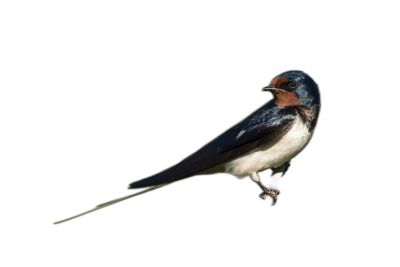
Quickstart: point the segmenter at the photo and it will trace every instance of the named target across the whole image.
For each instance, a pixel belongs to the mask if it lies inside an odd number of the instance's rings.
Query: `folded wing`
[[[159,173],[147,178],[131,183],[129,188],[138,188],[152,186],[169,183],[203,173],[230,161],[245,154],[258,147],[272,144],[278,140],[289,130],[296,118],[297,113],[294,108],[277,106],[271,101],[252,114],[244,120],[231,128],[196,152],[189,156],[179,163]]]

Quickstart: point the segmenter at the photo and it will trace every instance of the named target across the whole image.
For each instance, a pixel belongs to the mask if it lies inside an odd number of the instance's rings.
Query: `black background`
[[[347,158],[352,156],[353,150],[347,146],[353,137],[348,127],[354,127],[354,121],[348,121],[348,108],[353,96],[346,86],[348,78],[338,51],[331,50],[327,52],[315,42],[294,46],[289,42],[284,46],[274,46],[261,37],[227,35],[223,36],[194,31],[173,35],[166,29],[156,32],[127,33],[116,29],[96,32],[93,28],[59,35],[42,45],[43,57],[37,57],[38,89],[35,93],[40,99],[35,108],[41,112],[34,119],[39,142],[35,143],[35,159],[39,162],[35,168],[41,178],[43,200],[39,204],[46,212],[41,223],[50,231],[52,252],[82,254],[96,251],[96,255],[104,255],[115,249],[150,259],[156,254],[176,260],[175,254],[191,252],[194,258],[200,255],[221,255],[221,248],[230,248],[228,256],[244,248],[255,250],[272,249],[276,246],[302,247],[310,241],[316,247],[345,239],[348,244],[360,239],[358,224],[354,223],[360,211],[358,198],[352,196],[357,188],[353,185],[362,179],[351,174],[354,169]],[[128,183],[162,170],[179,161],[271,99],[271,95],[260,91],[277,74],[288,69],[301,69],[310,74],[320,86],[322,97],[322,109],[318,126],[312,142],[292,163],[292,168],[278,186],[282,193],[277,206],[273,208],[258,198],[259,190],[249,179],[239,180],[227,175],[200,177],[190,179],[61,225],[52,226],[53,222],[83,212],[103,202],[129,194],[126,188]],[[260,175],[264,183],[268,185],[269,171]],[[319,253],[332,253],[321,246]]]

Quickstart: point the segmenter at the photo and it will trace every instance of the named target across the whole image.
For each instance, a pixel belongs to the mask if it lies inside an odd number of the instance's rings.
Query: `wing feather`
[[[297,114],[296,110],[292,108],[275,106],[268,103],[262,107],[244,120],[227,131],[179,163],[159,173],[147,178],[131,183],[129,188],[136,188],[145,187],[169,183],[203,173],[207,171],[230,161],[249,152],[255,148],[271,144],[278,140],[289,130],[296,118]]]

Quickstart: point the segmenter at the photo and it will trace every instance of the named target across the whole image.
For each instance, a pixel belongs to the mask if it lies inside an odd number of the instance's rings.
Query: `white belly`
[[[290,129],[274,146],[265,148],[261,147],[257,148],[246,154],[230,162],[225,165],[225,172],[233,174],[233,175],[242,176],[248,175],[253,172],[258,172],[270,168],[277,167],[288,161],[298,154],[308,143],[312,135],[301,118],[297,115],[297,119]]]

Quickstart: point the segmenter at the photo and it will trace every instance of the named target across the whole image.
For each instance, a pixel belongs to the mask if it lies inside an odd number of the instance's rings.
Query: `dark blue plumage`
[[[89,211],[55,223],[61,223],[130,198],[161,187],[166,184],[196,175],[220,172],[226,172],[236,175],[250,175],[251,179],[258,184],[263,191],[260,197],[271,196],[275,205],[279,191],[265,187],[256,173],[271,167],[273,174],[278,172],[285,173],[290,166],[289,161],[301,151],[307,144],[311,137],[317,121],[320,108],[320,97],[317,84],[306,74],[300,71],[289,71],[279,75],[272,80],[270,85],[263,88],[263,91],[270,91],[274,96],[274,100],[267,103],[245,119],[225,132],[179,163],[164,171],[150,177],[131,183],[129,188],[152,187],[137,193],[101,204]]]
[[[217,149],[217,153],[221,153],[239,146],[246,143],[254,141],[268,135],[272,135],[277,132],[281,132],[279,129],[295,119],[296,115],[293,109],[277,106],[276,106],[272,100],[256,111],[240,123],[236,125],[215,139],[212,143]]]
[[[289,71],[281,74],[277,77],[283,77],[290,81],[294,81],[298,83],[298,87],[294,91],[298,98],[302,100],[301,105],[310,108],[314,105],[320,105],[320,95],[319,91],[318,86],[313,79],[302,71]]]
[[[173,182],[199,174],[206,172],[246,153],[257,147],[270,144],[289,129],[296,115],[296,110],[293,108],[286,108],[277,106],[271,101],[265,105],[244,120],[227,131],[181,162],[174,166],[155,175],[130,184],[129,188],[138,188]],[[241,131],[245,132],[238,138],[237,137]]]
[[[188,157],[176,165],[153,176],[131,183],[128,188],[139,188],[169,183],[203,173],[216,169],[223,164],[247,153],[255,148],[272,144],[289,130],[298,113],[309,126],[310,131],[314,128],[319,109],[319,100],[320,102],[318,87],[314,81],[306,74],[300,71],[290,71],[282,74],[275,78],[271,84],[278,86],[277,88],[269,86],[264,90],[274,89],[274,97],[279,97],[275,94],[276,88],[283,92],[279,95],[280,103],[276,99],[269,102],[242,121],[228,130],[193,154]],[[296,82],[298,86],[294,89],[290,88],[289,81]],[[302,100],[294,105],[291,101],[298,101]],[[290,104],[285,105],[285,101]]]

